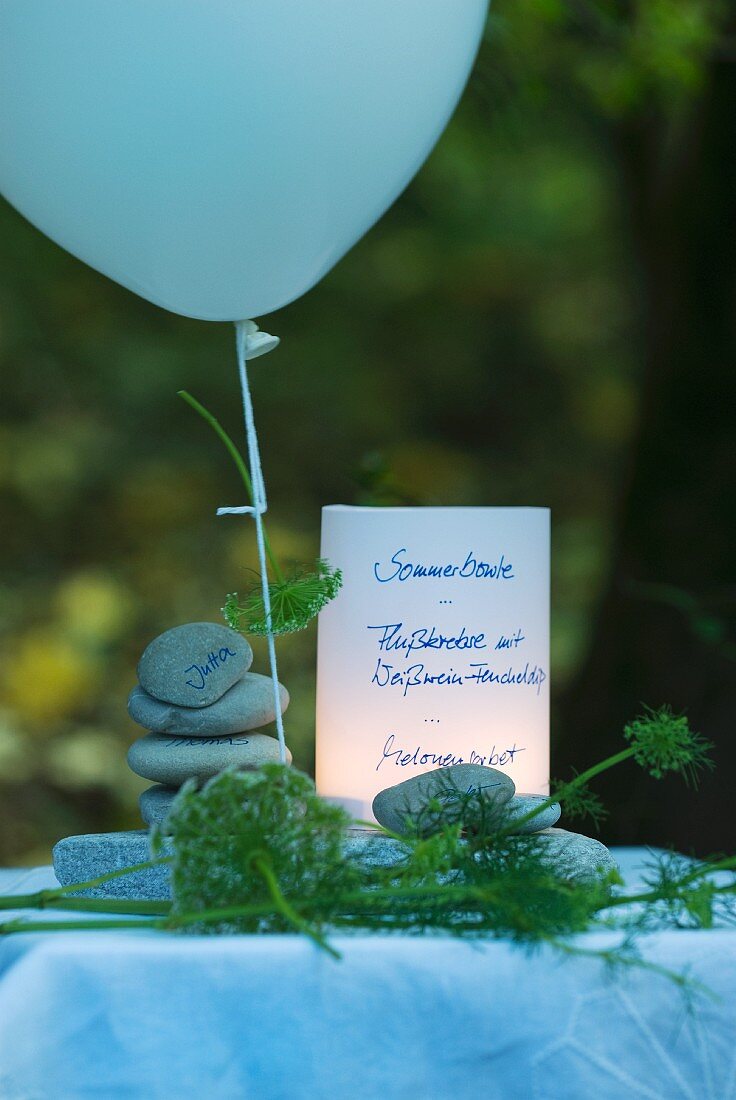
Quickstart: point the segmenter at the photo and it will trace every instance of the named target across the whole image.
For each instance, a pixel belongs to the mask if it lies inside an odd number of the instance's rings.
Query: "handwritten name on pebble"
[[[441,802],[448,803],[460,800],[463,796],[469,796],[475,794],[482,794],[484,791],[500,787],[501,783],[490,783],[486,784],[476,785],[471,784],[463,791],[456,789],[451,789],[439,792],[432,796]],[[514,752],[521,751],[515,748]]]
[[[459,765],[465,763],[493,767],[504,767],[512,764],[517,753],[525,751],[524,747],[513,745],[499,752],[494,744],[489,751],[484,754],[471,749],[468,758],[449,752],[433,752],[425,751],[418,745],[413,751],[398,747],[394,748],[396,738],[394,734],[390,734],[382,750],[382,754],[376,766],[376,772],[388,761],[401,768],[412,766],[431,766],[442,768]]]
[[[515,669],[512,665],[502,671],[492,668],[486,663],[470,663],[469,670],[460,672],[451,667],[445,671],[434,673],[427,672],[424,664],[418,663],[400,670],[378,658],[377,666],[370,682],[380,688],[393,687],[401,687],[405,698],[411,688],[426,686],[462,686],[468,683],[488,685],[497,684],[504,686],[525,686],[536,687],[538,695],[547,678],[546,672],[539,666],[527,662],[523,669]]]
[[[219,653],[209,652],[206,664],[202,665],[194,663],[184,670],[184,676],[191,672],[195,679],[186,679],[186,684],[197,690],[203,690],[208,676],[226,662],[229,657],[235,657],[237,654],[228,647],[219,648]]]
[[[457,563],[419,563],[406,560],[407,548],[401,548],[394,553],[388,563],[375,562],[374,567],[374,578],[381,583],[388,583],[394,581],[405,582],[411,579],[431,579],[456,577],[463,579],[481,579],[503,581],[514,580],[513,564],[506,561],[504,554],[492,562],[486,562],[476,558],[471,549],[462,565]]]
[[[178,737],[168,736],[166,748],[191,747],[205,747],[225,745],[245,745],[249,744],[249,739],[241,735],[233,736],[211,737]]]

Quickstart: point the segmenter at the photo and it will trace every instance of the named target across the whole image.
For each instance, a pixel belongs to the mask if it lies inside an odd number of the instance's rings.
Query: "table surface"
[[[0,1100],[319,1100],[625,1100],[734,1100],[736,1096],[736,929],[724,928],[706,932],[662,930],[645,937],[645,958],[671,969],[685,969],[712,992],[697,998],[694,1013],[673,983],[649,971],[612,979],[597,960],[562,960],[547,949],[529,954],[504,942],[472,944],[445,937],[355,935],[332,938],[344,957],[338,963],[299,936],[208,937],[129,931],[22,934],[0,940]],[[50,868],[0,871],[0,894],[25,893],[56,883]],[[647,851],[643,849],[614,850],[628,886],[636,886]],[[605,943],[611,932],[583,936],[586,947]]]

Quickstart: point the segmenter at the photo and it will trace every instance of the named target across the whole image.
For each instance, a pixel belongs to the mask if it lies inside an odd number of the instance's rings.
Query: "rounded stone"
[[[151,787],[141,793],[139,797],[139,807],[142,819],[147,826],[161,824],[167,816],[172,803],[180,788],[164,786],[159,784]]]
[[[146,648],[139,662],[137,671],[140,684],[148,694],[163,702],[191,708],[207,707],[221,698],[250,668],[253,657],[250,645],[243,636],[220,624],[207,622],[196,622],[174,627],[155,638]]]
[[[278,762],[280,758],[278,740],[263,734],[240,734],[210,738],[166,735],[150,733],[132,744],[128,752],[128,764],[136,774],[168,787],[178,787],[189,778],[195,778],[200,784],[227,768],[252,769],[266,763]],[[287,751],[287,761],[291,763],[291,754]]]
[[[139,685],[134,688],[128,700],[128,713],[134,721],[148,731],[198,737],[213,737],[243,732],[259,728],[275,720],[272,678],[256,673],[247,673],[218,700],[204,708],[181,707],[155,699]],[[288,691],[280,684],[281,712],[286,711],[289,701]]]
[[[439,800],[446,808],[444,823],[453,821],[453,803],[457,803],[466,794],[478,793],[491,804],[500,807],[509,802],[515,793],[515,785],[510,776],[494,768],[468,764],[459,764],[422,773],[378,793],[374,799],[372,806],[374,816],[379,823],[392,832],[402,834],[407,833],[407,822],[417,818],[431,800]]]
[[[514,831],[514,835],[523,835],[536,833],[554,826],[561,816],[561,807],[559,803],[554,803]],[[547,801],[545,796],[525,794],[516,794],[508,803],[505,808],[509,825],[543,803]]]

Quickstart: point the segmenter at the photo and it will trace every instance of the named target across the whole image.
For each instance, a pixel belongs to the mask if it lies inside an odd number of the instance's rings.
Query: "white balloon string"
[[[217,514],[251,514],[255,521],[263,600],[265,612],[268,650],[273,693],[275,716],[281,762],[286,764],[286,749],[274,637],[272,630],[272,617],[263,517],[267,510],[267,501],[246,364],[249,357],[249,340],[257,330],[252,321],[236,322],[236,341],[238,368],[241,388],[253,499],[252,505],[232,508],[218,508]]]

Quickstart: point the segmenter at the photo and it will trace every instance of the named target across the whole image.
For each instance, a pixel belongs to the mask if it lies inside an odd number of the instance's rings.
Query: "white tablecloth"
[[[545,950],[530,956],[504,942],[473,945],[444,938],[357,936],[334,938],[344,958],[338,963],[301,937],[198,937],[141,932],[23,934],[0,939],[0,1100],[336,1100],[667,1100],[728,1100],[736,1097],[736,929],[707,932],[661,931],[646,937],[645,956],[668,967],[688,970],[716,995],[699,999],[691,1016],[679,991],[664,978],[641,972],[611,981],[597,961],[565,960]],[[0,893],[27,892],[54,883],[50,869],[0,872]],[[641,851],[615,852],[631,884]],[[606,933],[583,937],[589,945],[604,941]]]

